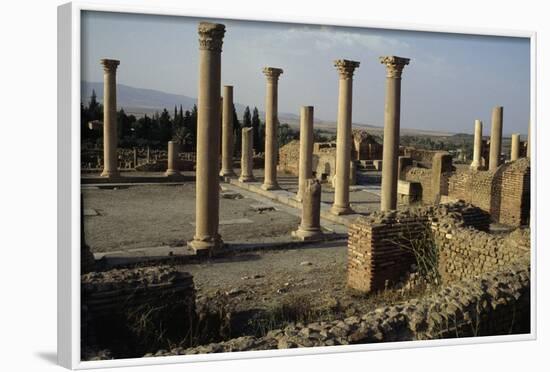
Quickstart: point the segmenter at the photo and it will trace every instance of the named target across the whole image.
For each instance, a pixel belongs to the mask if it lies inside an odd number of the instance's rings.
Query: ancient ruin
[[[149,129],[144,125],[124,129],[117,117],[116,60],[104,59],[103,121],[87,119],[82,126],[103,135],[81,145],[81,227],[82,359],[88,360],[261,350],[529,333],[530,327],[531,136],[518,133],[504,139],[503,106],[493,108],[490,141],[483,137],[483,121],[476,119],[472,133],[460,134],[458,145],[453,135],[417,134],[417,141],[407,142],[401,128],[401,78],[409,59],[389,55],[378,58],[386,70],[383,128],[352,124],[353,75],[361,62],[342,59],[334,61],[338,76],[337,114],[330,126],[323,127],[315,116],[323,109],[296,102],[296,123],[279,123],[278,82],[283,69],[265,66],[266,89],[265,106],[251,111],[247,106],[248,122],[235,114],[234,85],[222,85],[221,51],[226,29],[222,23],[198,23],[198,103],[191,111],[175,107],[173,116],[163,112],[166,132],[160,141],[133,141],[132,133]],[[284,138],[279,127],[292,134]]]

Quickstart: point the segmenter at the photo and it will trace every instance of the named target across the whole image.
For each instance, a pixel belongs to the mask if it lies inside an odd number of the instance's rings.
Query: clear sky
[[[301,105],[314,105],[316,118],[336,122],[338,87],[338,75],[332,61],[342,58],[356,60],[362,64],[355,72],[353,98],[353,122],[383,125],[385,67],[379,63],[378,56],[395,55],[412,59],[403,73],[401,127],[472,133],[474,120],[481,119],[484,123],[484,134],[489,134],[491,110],[494,105],[504,105],[504,133],[527,133],[530,96],[530,41],[526,38],[494,37],[375,29],[225,20],[216,20],[226,25],[222,57],[222,84],[234,85],[235,102],[264,109],[265,79],[262,73],[263,66],[279,67],[285,69],[279,83],[279,111],[298,114]],[[196,97],[198,86],[198,44],[197,25],[202,19],[179,17],[98,12],[84,12],[82,18],[82,80],[101,82],[104,74],[98,60],[102,58],[121,59],[116,80],[121,84]]]

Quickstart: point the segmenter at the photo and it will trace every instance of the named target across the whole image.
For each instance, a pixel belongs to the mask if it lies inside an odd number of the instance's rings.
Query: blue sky
[[[279,85],[279,111],[299,114],[300,105],[314,105],[316,118],[335,122],[337,113],[338,75],[332,61],[343,58],[361,61],[354,78],[353,122],[383,125],[385,67],[379,63],[378,56],[395,55],[412,59],[403,72],[401,126],[408,128],[472,133],[475,118],[484,121],[484,134],[489,134],[491,110],[494,105],[504,105],[504,133],[527,133],[530,93],[530,50],[529,39],[357,28],[225,20],[217,20],[226,25],[222,59],[222,84],[234,85],[234,101],[264,109],[265,79],[261,71],[264,66],[284,68]],[[82,80],[102,82],[103,74],[99,61],[102,57],[121,59],[117,77],[119,83],[141,88],[153,89],[197,97],[198,49],[197,24],[204,19],[100,12],[84,12],[82,18]]]

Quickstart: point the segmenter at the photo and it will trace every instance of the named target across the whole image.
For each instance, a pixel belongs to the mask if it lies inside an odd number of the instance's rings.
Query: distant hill
[[[183,95],[168,93],[156,90],[133,87],[121,84],[117,84],[117,105],[119,109],[123,108],[128,114],[132,114],[138,117],[145,115],[150,115],[165,108],[171,113],[175,106],[182,106],[184,110],[190,110],[197,103],[197,99]],[[81,84],[81,95],[83,103],[88,102],[93,90],[95,90],[98,101],[102,103],[103,95],[103,83],[82,81]],[[405,128],[401,128],[401,135],[434,136],[453,136],[454,133],[439,131],[422,130]],[[279,118],[280,122],[287,123],[293,127],[299,127],[299,115],[292,113],[279,112]],[[328,132],[336,132],[336,122],[315,118],[315,127]],[[384,127],[361,123],[353,123],[353,127],[366,129],[377,135],[382,135]],[[240,119],[245,109],[245,105],[238,103],[234,103]],[[260,111],[260,116],[264,117],[265,113]]]

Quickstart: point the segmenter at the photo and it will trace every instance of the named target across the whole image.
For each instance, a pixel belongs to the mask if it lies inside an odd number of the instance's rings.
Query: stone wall
[[[383,145],[377,142],[374,136],[370,135],[367,131],[360,129],[353,129],[352,134],[353,138],[352,145],[352,160],[373,160],[382,159],[382,153]]]
[[[529,221],[530,207],[530,164],[528,158],[522,158],[516,161],[501,165],[496,171],[468,171],[455,173],[448,179],[448,198],[463,200],[473,204],[491,213],[494,221],[513,226],[527,225]]]
[[[376,309],[361,316],[354,316],[341,320],[305,324],[293,323],[282,329],[271,330],[265,337],[248,336],[192,348],[182,348],[176,347],[168,351],[159,351],[156,356],[259,350],[372,343],[495,335],[521,334],[530,332],[530,272],[528,266],[518,264],[509,267],[504,271],[487,273],[474,280],[464,280],[445,286],[433,293],[420,298]]]
[[[299,140],[293,140],[283,146],[279,148],[279,156],[278,169],[284,172],[292,174],[298,176],[299,168]]]
[[[357,218],[348,228],[348,259],[347,276],[348,287],[361,292],[368,292],[381,290],[404,279],[410,270],[411,265],[416,262],[412,252],[411,244],[429,244],[434,238],[429,226],[433,229],[444,231],[468,227],[473,227],[480,230],[487,230],[489,226],[489,216],[480,209],[464,203],[452,203],[429,207],[410,208],[402,211],[376,212],[369,216]]]
[[[139,356],[149,347],[158,347],[160,340],[178,341],[185,337],[195,316],[195,292],[192,276],[187,273],[179,272],[173,268],[165,266],[130,269],[118,269],[102,272],[91,272],[81,276],[82,319],[81,324],[83,357],[87,359],[92,358],[95,350],[108,349],[118,354],[122,351]]]
[[[412,147],[408,147],[402,146],[401,150],[404,156],[410,157],[416,162],[427,163],[431,163],[434,155],[440,151],[435,150],[431,150],[419,149]]]

